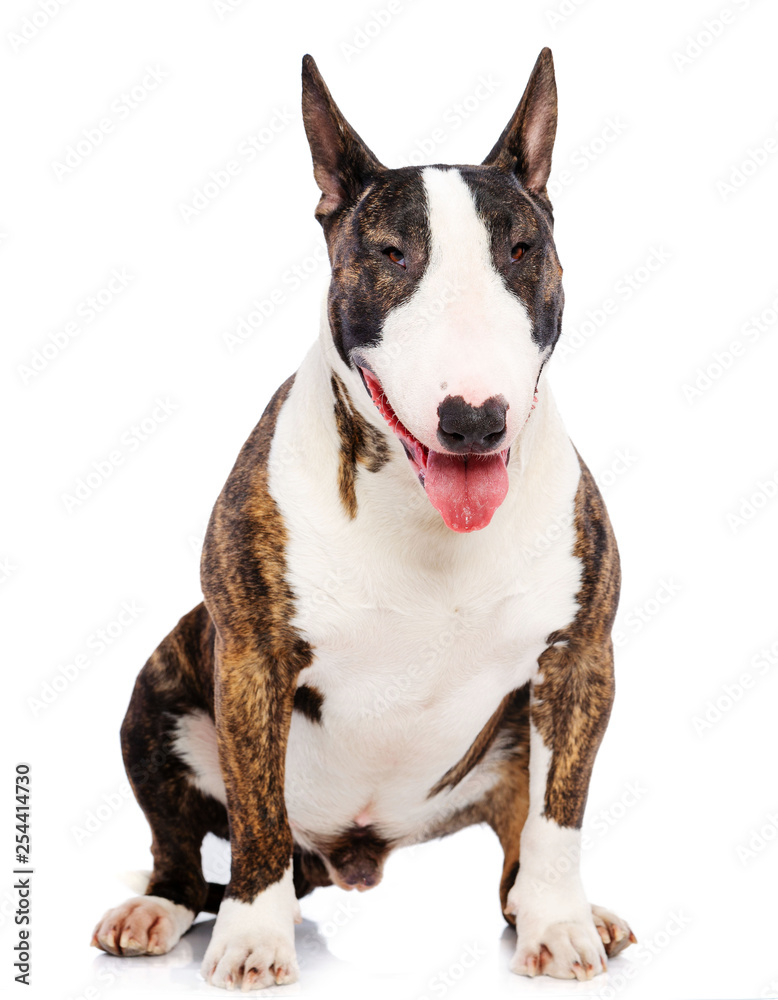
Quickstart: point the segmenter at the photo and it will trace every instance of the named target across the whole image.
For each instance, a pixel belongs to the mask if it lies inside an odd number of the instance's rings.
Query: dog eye
[[[402,251],[395,246],[385,247],[382,252],[386,256],[395,264],[405,269],[406,265],[405,259]]]
[[[521,259],[528,248],[528,245],[524,243],[518,243],[512,248],[511,253],[511,260],[515,262]]]

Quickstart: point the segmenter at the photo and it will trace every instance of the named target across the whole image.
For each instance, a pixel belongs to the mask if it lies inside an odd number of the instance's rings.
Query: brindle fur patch
[[[571,624],[548,636],[549,646],[539,658],[538,664],[543,680],[533,691],[532,720],[552,754],[546,789],[544,815],[563,826],[581,827],[593,763],[608,721],[614,696],[614,679],[611,631],[617,608],[620,583],[620,566],[617,546],[603,500],[588,468],[579,456],[581,475],[575,501],[576,541],[573,552],[582,563],[582,576],[577,598],[579,609]]]
[[[331,376],[331,385],[334,398],[334,409],[336,424],[340,440],[340,451],[338,473],[338,483],[341,500],[350,518],[355,518],[357,514],[356,479],[359,464],[364,465],[372,473],[378,472],[390,460],[390,451],[385,435],[363,418],[353,406],[347,388],[334,371]]]
[[[226,838],[228,831],[227,813],[222,804],[200,792],[191,781],[192,774],[173,749],[172,734],[177,718],[199,709],[213,715],[213,656],[214,628],[204,604],[200,604],[181,619],[152,655],[138,676],[121,731],[121,746],[126,770],[135,795],[151,827],[154,868],[146,893],[161,896],[188,907],[196,913],[206,906],[208,889],[202,873],[200,847],[207,831]]]
[[[344,362],[350,366],[360,349],[380,342],[386,316],[412,296],[422,279],[428,264],[431,242],[426,192],[420,169],[408,167],[384,171],[370,182],[356,204],[344,211],[336,222],[325,230],[332,271],[328,297],[328,315],[334,344]],[[392,262],[384,251],[390,247],[400,248],[405,260],[404,269]]]
[[[462,175],[472,194],[476,209],[490,236],[492,263],[507,289],[523,303],[531,320],[532,337],[540,351],[551,351],[560,333],[564,299],[561,277],[562,273],[553,237],[552,220],[541,204],[524,189],[514,173],[481,166],[459,168]],[[511,259],[512,249],[519,244],[525,245],[523,256],[515,261]]]
[[[509,708],[515,693],[511,693],[505,697],[473,742],[465,755],[444,774],[432,788],[428,794],[429,799],[446,789],[455,788],[471,770],[482,761],[488,750],[493,744],[498,733],[504,722],[505,715]]]
[[[285,755],[298,673],[312,662],[312,650],[293,628],[294,599],[286,578],[285,556],[286,528],[268,488],[268,459],[277,416],[293,384],[290,378],[277,392],[243,448],[213,510],[204,545],[201,574],[205,602],[217,629],[215,676],[215,713],[221,766],[227,792],[233,867],[226,896],[250,903],[265,887],[278,881],[290,863],[293,845],[284,802]]]

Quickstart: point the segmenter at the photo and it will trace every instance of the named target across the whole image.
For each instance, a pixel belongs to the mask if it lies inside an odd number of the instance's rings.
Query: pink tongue
[[[508,490],[508,474],[504,459],[499,453],[486,456],[469,455],[460,457],[429,451],[424,486],[430,501],[439,511],[448,527],[458,532],[468,532],[484,528],[489,524],[497,507],[503,502]]]

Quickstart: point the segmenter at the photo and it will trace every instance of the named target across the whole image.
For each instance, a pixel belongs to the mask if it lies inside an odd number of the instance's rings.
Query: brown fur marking
[[[464,756],[445,773],[427,794],[430,799],[446,788],[454,788],[484,757],[487,751],[494,741],[503,723],[505,715],[516,692],[507,695],[503,700],[477,736]]]
[[[312,685],[301,685],[296,688],[294,699],[294,710],[299,712],[307,717],[310,721],[321,724],[322,720],[321,714],[321,710],[324,700],[323,696],[319,690]]]
[[[222,804],[203,794],[192,784],[190,771],[174,751],[171,741],[172,721],[198,708],[213,715],[213,627],[205,607],[201,603],[181,619],[152,655],[138,676],[121,731],[122,751],[126,770],[136,798],[144,812],[151,828],[154,869],[146,892],[189,907],[196,913],[207,904],[207,889],[201,866],[200,846],[207,831],[226,838],[228,831],[227,813]]]
[[[363,827],[353,826],[336,836],[320,839],[316,845],[320,853],[334,872],[334,880],[344,889],[354,888],[365,889],[375,887],[381,880],[385,858],[392,848],[392,843],[379,835],[371,826]]]
[[[312,651],[289,624],[294,614],[294,598],[285,576],[286,527],[268,490],[268,457],[277,416],[291,388],[291,378],[275,394],[254,431],[246,442],[213,510],[204,545],[201,572],[205,602],[216,626],[215,709],[220,761],[227,791],[232,857],[231,879],[226,895],[247,902],[282,877],[292,858],[293,845],[284,802],[285,755],[298,673],[312,661]]]
[[[390,459],[389,447],[383,433],[367,422],[354,408],[347,390],[341,379],[333,372],[331,378],[331,385],[334,398],[334,409],[336,424],[341,444],[338,474],[338,483],[341,500],[350,518],[355,518],[357,513],[356,480],[358,464],[362,464],[372,473],[378,472]]]
[[[581,827],[593,763],[608,721],[614,695],[613,656],[610,635],[618,602],[620,575],[618,551],[604,503],[590,472],[579,455],[581,474],[575,502],[575,523],[577,538],[573,552],[582,563],[581,585],[577,596],[579,610],[571,624],[548,636],[549,646],[539,658],[538,664],[544,680],[533,691],[532,719],[552,754],[546,789],[544,815],[563,826]]]

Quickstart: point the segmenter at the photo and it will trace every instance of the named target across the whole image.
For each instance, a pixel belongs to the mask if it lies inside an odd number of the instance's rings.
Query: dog
[[[518,974],[589,980],[636,937],[622,919],[587,902],[579,871],[582,820],[593,763],[609,718],[614,690],[611,633],[620,586],[619,556],[608,515],[591,474],[566,434],[543,372],[561,331],[563,293],[547,185],[556,130],[557,96],[551,51],[542,50],[514,115],[481,165],[385,168],[342,116],[310,55],[303,58],[303,116],[320,197],[315,213],[325,232],[332,272],[318,338],[295,374],[278,389],[242,450],[211,514],[200,565],[204,602],[185,615],[152,655],[138,677],[120,736],[133,791],[151,826],[154,868],[145,893],[106,913],[91,943],[116,956],[169,952],[201,911],[218,913],[201,972],[208,984],[255,989],[298,979],[294,934],[301,896],[326,884],[364,891],[378,884],[388,852],[483,822],[493,827],[504,852],[499,903],[518,940],[511,968]],[[199,850],[208,831],[231,841],[231,872],[228,886],[205,883]]]

